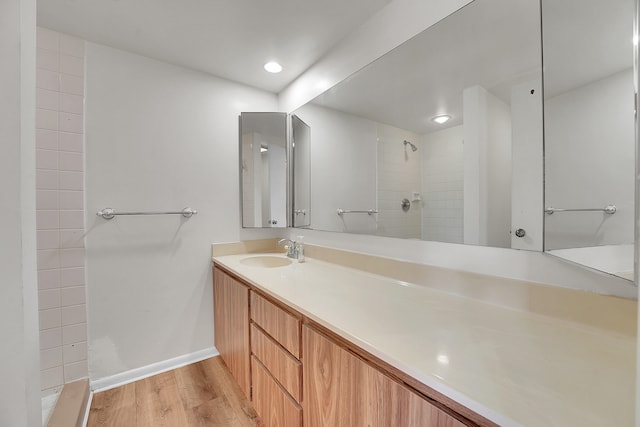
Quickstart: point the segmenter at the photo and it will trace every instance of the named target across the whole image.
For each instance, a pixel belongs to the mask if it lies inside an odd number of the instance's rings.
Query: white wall
[[[552,249],[628,243],[633,243],[634,205],[634,186],[633,179],[635,166],[633,76],[632,70],[627,70],[578,88],[545,101],[545,205],[559,208],[600,208],[613,203],[618,209],[614,216],[598,212],[558,213],[545,217],[545,249]]]
[[[479,85],[463,90],[464,171],[464,243],[496,247],[510,247],[511,206],[511,122],[509,106]]]
[[[464,154],[463,125],[453,127],[432,133],[422,135],[422,192],[423,204],[422,227],[422,239],[427,240],[454,243],[462,243],[464,238],[463,231],[464,199],[463,195],[464,183]]]
[[[0,159],[0,268],[2,272],[2,284],[0,288],[0,336],[2,343],[0,354],[0,375],[2,382],[0,393],[0,426],[41,426],[39,366],[38,312],[36,267],[35,172],[35,1],[19,0],[8,0],[0,3],[0,53],[3,65],[0,69],[0,140],[3,144]]]
[[[213,327],[210,243],[276,236],[279,230],[240,230],[238,116],[241,111],[275,111],[277,107],[274,95],[197,72],[103,46],[89,43],[87,47],[86,88],[86,205],[89,213],[109,206],[117,210],[180,210],[187,205],[199,211],[191,220],[178,216],[156,216],[118,217],[108,222],[90,214],[87,219],[86,257],[87,269],[90,379],[95,380],[213,346]]]
[[[359,214],[345,214],[339,217],[336,212],[338,208],[349,210],[363,210],[376,209],[376,122],[330,109],[310,104],[296,111],[296,115],[310,126],[311,148],[311,227],[315,229],[334,231],[346,231],[354,233],[375,233],[377,228],[375,215]]]
[[[413,152],[409,145],[404,146],[403,141],[407,140],[419,147],[419,135],[409,131],[380,123],[376,123],[378,144],[377,145],[377,186],[378,226],[377,235],[421,239],[421,223],[422,205],[421,201],[412,202],[409,211],[402,211],[401,202],[405,198],[412,201],[412,192],[421,192],[421,150]]]

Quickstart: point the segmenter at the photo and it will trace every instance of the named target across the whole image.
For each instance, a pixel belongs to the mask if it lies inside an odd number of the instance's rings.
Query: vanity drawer
[[[272,377],[269,373],[256,357],[252,355],[252,370],[253,400],[252,402],[262,421],[266,427],[277,427],[281,426],[292,427],[298,427],[302,425],[302,409],[300,405],[292,399]]]
[[[290,314],[274,304],[268,301],[255,292],[251,292],[251,319],[279,343],[298,359],[300,358],[300,342],[301,318]]]
[[[301,402],[301,363],[271,338],[262,332],[256,324],[252,324],[251,329],[251,347],[252,351],[255,356],[282,386],[297,402]]]

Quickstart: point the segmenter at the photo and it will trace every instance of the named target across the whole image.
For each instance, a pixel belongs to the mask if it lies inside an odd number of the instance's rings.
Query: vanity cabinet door
[[[246,396],[250,399],[250,350],[249,327],[249,288],[222,271],[214,268],[213,272],[214,284],[214,323],[215,345],[228,368]]]
[[[441,410],[406,387],[388,378],[387,377],[385,386],[384,403],[384,426],[422,426],[445,427],[463,427],[466,425],[452,416]]]
[[[305,427],[316,427],[333,426],[338,427],[383,426],[383,389],[384,377],[381,373],[306,325],[303,328],[303,415]]]
[[[429,402],[403,385],[397,382],[305,324],[303,328],[303,414],[305,427],[341,426],[346,427],[362,426],[379,427],[461,427],[466,425]]]

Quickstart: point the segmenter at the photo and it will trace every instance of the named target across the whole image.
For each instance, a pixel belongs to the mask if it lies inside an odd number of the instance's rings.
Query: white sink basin
[[[273,268],[286,266],[291,264],[292,262],[289,258],[266,255],[264,256],[255,256],[244,258],[240,261],[240,263],[247,266],[267,268]]]

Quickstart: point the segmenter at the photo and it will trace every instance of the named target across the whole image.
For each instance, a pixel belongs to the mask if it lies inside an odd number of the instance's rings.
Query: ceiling
[[[205,72],[272,92],[278,93],[352,31],[392,0],[273,0],[269,1],[245,0],[39,0],[38,5],[38,25],[75,35],[93,41]],[[431,27],[316,99],[315,103],[419,133],[426,133],[462,123],[462,89],[479,84],[509,103],[511,85],[539,76],[542,69],[540,47],[540,4],[538,0],[477,0]],[[542,0],[544,30],[545,96],[550,97],[631,66],[631,33],[633,0],[586,1],[582,0]],[[279,74],[268,74],[262,67],[268,60],[278,60],[285,69]],[[454,117],[444,126],[434,124],[430,118],[443,112]]]
[[[255,0],[38,0],[37,5],[37,25],[77,36],[93,42],[103,44],[208,73],[272,92],[278,93],[331,49],[334,45],[392,0],[271,0],[267,1]],[[263,68],[263,64],[275,59],[284,67],[280,74],[269,74]]]

